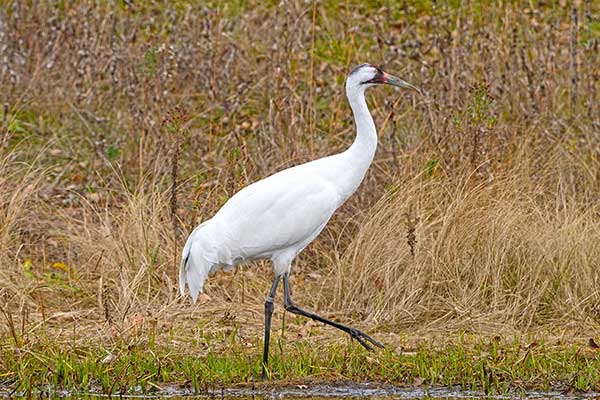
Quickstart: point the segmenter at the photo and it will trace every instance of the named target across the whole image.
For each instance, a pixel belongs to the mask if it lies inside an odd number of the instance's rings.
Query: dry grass
[[[392,328],[416,325],[441,326],[452,329],[481,330],[501,329],[506,326],[528,328],[546,324],[566,328],[576,326],[597,326],[600,315],[599,269],[600,249],[600,222],[597,205],[576,201],[574,194],[561,189],[559,171],[548,165],[543,174],[554,174],[556,186],[548,186],[544,192],[532,179],[526,168],[496,175],[491,181],[473,182],[474,175],[452,182],[446,177],[418,176],[399,185],[373,208],[345,255],[335,277],[336,308],[347,304],[374,323]],[[405,238],[407,214],[416,217],[414,257]]]
[[[37,196],[39,195],[41,171],[34,165],[14,161],[19,151],[14,150],[7,155],[0,153],[0,263],[4,266],[0,271],[0,278],[3,283],[0,295],[5,297],[14,296],[27,296],[26,292],[22,293],[11,285],[16,272],[14,266],[18,265],[23,242],[31,241],[36,239],[35,228],[35,221],[31,221],[32,211],[41,208]]]
[[[2,116],[0,172],[0,289],[4,316],[16,329],[0,328],[0,332],[27,341],[36,332],[111,340],[142,331],[198,326],[215,331],[230,329],[234,319],[242,337],[258,335],[270,273],[268,265],[244,267],[233,276],[223,273],[212,278],[200,306],[178,299],[172,247],[184,244],[172,226],[171,172],[175,139],[164,122],[177,105],[189,115],[179,161],[178,213],[181,230],[186,232],[213,213],[238,189],[283,167],[342,150],[353,140],[353,126],[341,87],[348,67],[362,61],[384,63],[386,69],[425,89],[423,98],[387,89],[374,89],[370,101],[381,136],[377,159],[357,195],[338,212],[322,236],[301,255],[294,268],[295,301],[338,318],[383,331],[440,329],[485,331],[502,329],[564,329],[582,333],[596,329],[600,320],[600,214],[600,147],[597,79],[599,27],[592,17],[599,12],[594,1],[572,7],[580,18],[574,28],[571,9],[497,4],[482,11],[479,1],[459,8],[416,2],[374,4],[322,2],[313,7],[298,1],[277,6],[231,2],[203,7],[182,2],[172,6],[149,2],[132,7],[121,4],[85,2],[57,7],[48,2],[33,6],[17,1],[0,1],[0,83],[6,108]],[[292,323],[292,329],[303,336],[308,328]]]

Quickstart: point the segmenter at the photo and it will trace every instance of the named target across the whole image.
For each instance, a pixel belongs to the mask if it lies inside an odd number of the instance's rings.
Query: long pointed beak
[[[403,88],[415,90],[417,92],[422,95],[422,93],[420,89],[413,85],[399,78],[384,72],[382,78],[383,83]]]

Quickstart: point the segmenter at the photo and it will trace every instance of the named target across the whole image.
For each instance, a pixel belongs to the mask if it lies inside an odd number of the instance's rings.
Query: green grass
[[[466,335],[453,337],[454,344],[440,346],[430,339],[409,350],[389,345],[384,351],[373,353],[364,350],[355,343],[318,344],[306,339],[278,344],[273,342],[269,385],[282,385],[299,382],[340,381],[364,381],[388,383],[403,386],[458,386],[463,389],[502,394],[515,391],[540,390],[600,391],[600,353],[584,346],[572,345],[550,345],[544,341],[524,343],[518,338],[504,340]],[[200,394],[213,385],[258,384],[261,369],[260,354],[261,343],[245,344],[237,340],[235,332],[226,336],[207,338],[185,342],[173,340],[158,344],[148,338],[128,343],[124,342],[104,347],[91,342],[72,345],[41,340],[27,347],[17,348],[6,342],[2,348],[0,366],[0,383],[18,392],[29,393],[43,387],[54,390],[67,389],[81,392],[122,393],[151,393],[166,387],[185,388]],[[222,343],[227,345],[226,350],[216,350]]]

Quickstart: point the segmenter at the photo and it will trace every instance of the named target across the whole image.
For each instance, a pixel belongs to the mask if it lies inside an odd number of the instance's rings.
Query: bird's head
[[[351,71],[347,78],[346,83],[347,90],[357,91],[363,91],[367,88],[379,84],[387,84],[403,88],[414,90],[421,93],[419,89],[411,84],[399,78],[385,72],[379,67],[372,64],[365,63],[358,66]]]

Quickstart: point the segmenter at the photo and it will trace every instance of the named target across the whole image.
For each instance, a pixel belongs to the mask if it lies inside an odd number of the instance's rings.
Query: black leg
[[[306,311],[296,306],[293,302],[291,298],[288,276],[288,272],[283,276],[284,286],[284,306],[286,310],[292,313],[304,316],[334,327],[348,333],[351,337],[355,339],[364,347],[369,350],[373,350],[373,347],[366,342],[368,342],[383,349],[385,347],[380,343],[361,331],[351,327],[330,320],[308,311]]]
[[[268,296],[265,302],[265,324],[264,345],[263,354],[262,377],[263,380],[267,378],[266,367],[268,363],[268,355],[269,349],[270,335],[271,319],[274,308],[274,299],[278,285],[280,280],[280,276],[275,276],[273,283]]]

